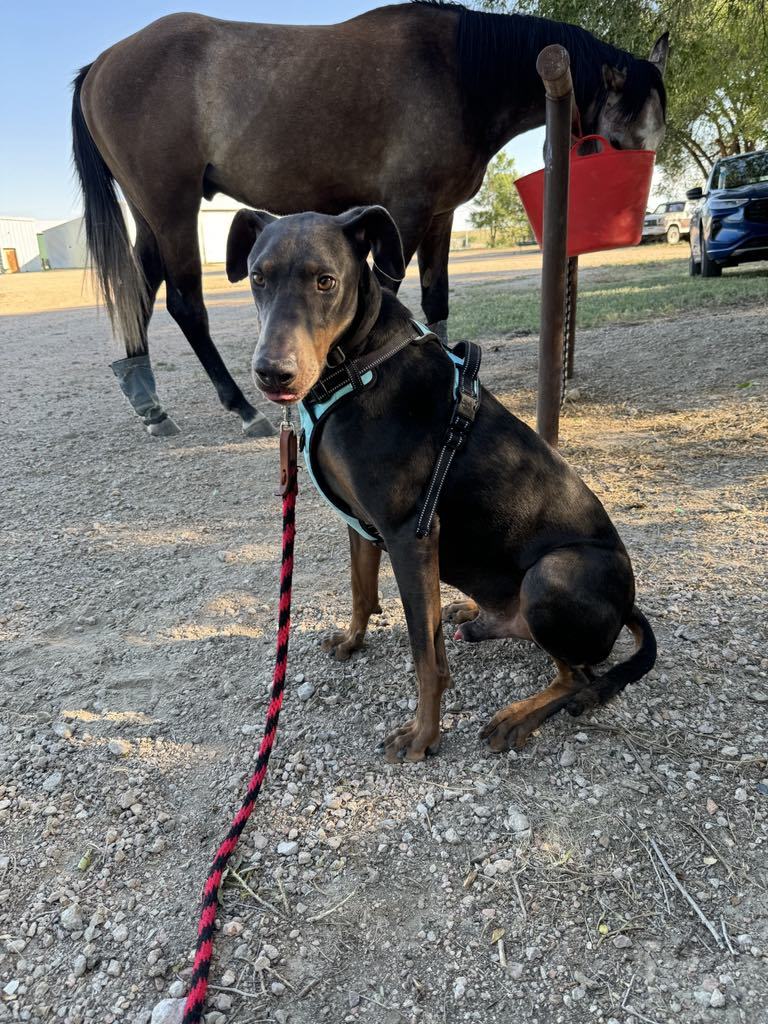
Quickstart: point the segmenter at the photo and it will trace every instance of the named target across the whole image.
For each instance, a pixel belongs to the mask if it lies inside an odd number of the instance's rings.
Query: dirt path
[[[764,1021],[768,1007],[766,864],[768,807],[768,663],[765,620],[768,415],[764,310],[580,334],[578,397],[563,421],[563,450],[604,500],[627,543],[637,570],[640,602],[657,630],[661,657],[654,673],[607,708],[578,720],[554,719],[519,755],[492,756],[478,744],[477,730],[500,705],[537,689],[548,666],[540,652],[512,641],[448,648],[455,681],[445,709],[442,753],[421,766],[387,767],[375,745],[413,707],[414,679],[403,618],[388,565],[383,573],[384,610],[362,655],[343,667],[326,660],[317,641],[349,614],[345,532],[302,479],[289,693],[273,770],[224,896],[210,1024],[353,1022],[623,1024]],[[220,411],[200,367],[164,312],[154,322],[153,347],[161,392],[184,432],[168,442],[149,439],[119,396],[107,364],[113,356],[103,324],[89,310],[0,318],[5,374],[0,428],[3,489],[2,700],[0,731],[0,1021],[146,1024],[157,1001],[183,993],[200,884],[255,756],[272,662],[279,538],[275,443],[242,440],[237,422]],[[535,341],[527,339],[486,341],[484,379],[518,413],[531,418]],[[254,324],[240,308],[216,311],[217,340],[237,379],[246,383]],[[653,841],[716,931],[710,935],[662,870]]]
[[[61,270],[49,273],[24,273],[0,276],[0,317],[73,309],[94,310],[95,295],[90,277],[82,270]],[[452,286],[459,289],[480,279],[486,283],[529,287],[540,279],[541,253],[534,247],[512,249],[459,251],[451,254],[449,266]],[[676,246],[654,244],[586,255],[580,258],[580,270],[588,279],[592,271],[608,266],[676,260],[686,255],[687,247],[682,243]],[[251,305],[252,299],[246,283],[235,287],[228,282],[223,265],[215,264],[204,267],[204,289],[209,307]],[[415,259],[409,267],[403,294],[406,301],[417,307],[419,302],[418,272]],[[160,292],[158,303],[164,305],[164,285]]]

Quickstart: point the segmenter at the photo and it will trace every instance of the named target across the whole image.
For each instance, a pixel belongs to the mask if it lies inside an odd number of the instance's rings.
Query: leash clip
[[[283,498],[293,485],[295,478],[297,458],[297,440],[296,433],[292,418],[292,409],[288,406],[283,406],[283,418],[280,425],[279,452],[280,470],[280,483],[275,495]]]

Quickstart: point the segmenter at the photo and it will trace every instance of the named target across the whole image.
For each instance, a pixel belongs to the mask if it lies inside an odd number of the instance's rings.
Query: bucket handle
[[[602,148],[597,152],[610,151],[614,149],[609,142],[604,136],[597,134],[590,134],[585,136],[578,138],[571,148],[572,154],[581,158],[589,156],[598,155],[593,153],[589,154],[583,154],[579,153],[580,146],[589,141],[596,140],[602,144]]]

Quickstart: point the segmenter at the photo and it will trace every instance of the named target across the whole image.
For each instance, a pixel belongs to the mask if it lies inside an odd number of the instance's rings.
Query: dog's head
[[[404,275],[404,261],[400,237],[394,221],[382,206],[358,207],[338,216],[306,213],[277,218],[262,212],[241,209],[232,221],[227,244],[227,275],[232,282],[249,278],[260,321],[260,331],[251,363],[257,385],[270,400],[283,404],[301,400],[318,380],[330,352],[357,319],[361,297],[361,281],[368,281],[367,256],[372,251],[375,264],[386,277],[399,281]]]

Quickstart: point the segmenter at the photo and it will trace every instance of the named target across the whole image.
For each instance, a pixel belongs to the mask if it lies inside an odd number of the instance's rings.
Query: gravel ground
[[[448,647],[456,685],[447,696],[441,754],[421,765],[387,766],[376,743],[414,707],[415,683],[403,617],[388,564],[382,570],[383,608],[363,653],[340,666],[321,653],[318,641],[350,613],[345,532],[308,486],[300,494],[289,688],[273,768],[224,889],[209,1024],[353,1022],[637,1024],[722,1021],[758,1024],[768,1012],[767,824],[768,820],[768,660],[766,648],[766,310],[754,310],[579,334],[577,391],[562,423],[563,450],[604,500],[634,557],[641,605],[658,631],[657,669],[613,704],[581,719],[554,718],[517,754],[491,755],[478,742],[477,730],[500,705],[539,689],[550,665],[539,651],[513,640]],[[237,423],[218,408],[200,367],[163,311],[155,319],[153,342],[161,391],[183,434],[155,442],[133,420],[112,379],[103,319],[75,310],[0,319],[5,370],[0,459],[4,496],[0,753],[0,1021],[154,1024],[176,1020],[189,972],[200,886],[255,759],[273,656],[279,545],[276,442],[243,440]],[[531,418],[534,338],[488,338],[483,379],[519,414]],[[221,307],[212,318],[222,351],[240,382],[246,382],[253,322],[243,309]]]

